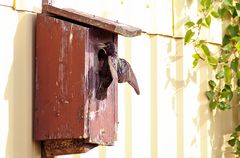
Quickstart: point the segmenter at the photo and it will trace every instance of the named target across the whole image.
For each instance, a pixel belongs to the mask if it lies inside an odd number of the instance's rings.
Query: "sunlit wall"
[[[130,38],[119,37],[118,50],[119,56],[126,59],[131,63],[140,85],[141,95],[137,96],[128,84],[119,84],[119,119],[118,140],[113,147],[98,147],[84,154],[78,155],[59,156],[58,158],[230,158],[231,156],[224,145],[224,137],[229,134],[238,120],[237,106],[233,111],[222,113],[209,111],[204,93],[207,88],[207,80],[214,77],[209,69],[203,64],[193,70],[191,55],[194,51],[192,46],[184,46],[183,39],[185,33],[184,24],[189,19],[193,20],[197,18],[198,3],[194,0],[54,0],[53,5],[60,7],[71,8],[128,24],[141,28],[143,32],[141,36]],[[40,157],[40,145],[32,140],[32,82],[34,47],[34,22],[37,12],[41,12],[41,0],[0,0],[0,17],[1,21],[0,30],[0,147],[0,158],[35,158]],[[217,44],[221,43],[222,30],[222,23],[213,19],[210,31],[205,30],[201,37],[211,42],[211,50],[217,50]]]

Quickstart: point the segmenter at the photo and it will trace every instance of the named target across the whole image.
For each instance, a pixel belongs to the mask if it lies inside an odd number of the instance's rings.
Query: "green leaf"
[[[201,49],[206,57],[209,57],[210,55],[210,51],[208,47],[204,44],[202,44]]]
[[[216,94],[212,91],[206,91],[205,94],[207,96],[208,100],[211,100],[209,101],[213,100],[213,99],[215,95]]]
[[[240,17],[240,3],[236,3],[236,8],[235,6],[238,17]]]
[[[240,79],[240,71],[238,71],[237,74],[237,79]]]
[[[192,57],[195,59],[200,59],[200,58],[199,54],[195,53],[197,54],[193,54]]]
[[[201,25],[207,28],[209,28],[209,24],[208,26],[207,24],[203,22],[202,24],[201,22]]]
[[[219,13],[215,11],[213,11],[212,10],[211,15],[216,18],[220,17]]]
[[[237,61],[240,59],[236,58],[235,59],[231,61],[231,65],[232,71],[233,69],[236,73],[238,70],[238,66],[239,62]]]
[[[226,99],[230,102],[232,100],[233,96],[233,92],[231,92],[233,91],[229,92],[229,94]]]
[[[217,107],[218,103],[214,101],[212,101],[209,103],[209,107],[212,111],[213,110]]]
[[[236,139],[237,138],[232,138],[234,139],[228,140],[228,144],[233,147],[235,145]]]
[[[236,37],[232,37],[231,40],[233,40],[237,42],[240,41],[240,36],[234,36]]]
[[[231,86],[227,84],[225,84],[224,88],[229,91],[231,91]]]
[[[227,45],[228,44],[229,44],[231,38],[232,37],[228,35],[224,35],[222,42],[223,46]]]
[[[237,147],[237,151],[239,155],[240,153],[240,142],[237,138],[236,141],[236,143],[235,143]]]
[[[190,28],[195,25],[195,23],[191,21],[187,21],[189,22],[185,23],[185,26],[188,28]]]
[[[224,68],[224,73],[225,81],[226,83],[230,83],[232,78],[232,72],[229,66],[225,65]]]
[[[232,6],[233,2],[233,0],[224,0],[224,4],[228,6]]]
[[[205,1],[207,0],[201,0],[200,3],[204,8],[205,5]]]
[[[190,42],[192,37],[193,37],[195,33],[191,30],[188,30],[186,33],[184,40],[184,42],[185,44]]]
[[[209,80],[208,82],[209,86],[212,90],[216,87],[216,83],[212,80]]]
[[[218,107],[219,109],[224,111],[225,110],[231,109],[231,106],[227,104],[224,102],[220,102],[219,104],[218,102]]]
[[[199,43],[199,45],[201,45],[207,41],[203,40],[200,40]]]
[[[221,97],[227,99],[229,101],[231,101],[233,97],[233,93],[230,89],[230,91],[226,89],[223,89],[221,93]]]
[[[198,25],[202,24],[203,19],[201,17],[197,22]]]
[[[220,79],[224,78],[224,71],[222,70],[218,72],[215,77],[217,78],[215,79]]]
[[[236,91],[238,96],[240,96],[240,87],[237,87]]]
[[[194,69],[196,67],[199,61],[199,59],[197,59],[193,60],[193,63],[192,64]]]
[[[237,25],[229,25],[227,28],[227,30],[231,37],[237,36],[237,35],[239,31],[239,26]]]
[[[237,86],[240,87],[240,79],[238,79],[237,82]]]
[[[201,0],[201,2],[200,2],[203,7],[207,9],[209,9],[212,3],[212,0]]]
[[[229,43],[223,47],[223,50],[228,52],[231,51],[232,51],[233,47],[232,43]]]
[[[213,65],[217,65],[218,61],[218,59],[214,57],[210,56],[206,59],[208,59],[209,64]]]
[[[212,0],[206,0],[206,9],[209,9],[212,3]]]
[[[240,124],[239,126],[235,128],[235,131],[238,132],[240,131]]]
[[[221,97],[226,99],[228,96],[228,92],[226,90],[222,90],[221,95]]]
[[[231,55],[227,53],[225,53],[219,57],[219,62],[227,62],[227,61]]]
[[[237,132],[233,132],[230,136],[232,138],[237,138],[238,137]]]
[[[211,23],[211,16],[209,15],[205,20],[208,27],[210,27]]]
[[[234,19],[237,15],[237,12],[235,7],[233,6],[229,6],[228,5],[227,10]]]
[[[239,52],[240,50],[240,42],[239,40],[235,46],[235,47]]]
[[[226,11],[226,9],[224,8],[219,8],[218,11],[219,16],[222,17],[223,17]]]

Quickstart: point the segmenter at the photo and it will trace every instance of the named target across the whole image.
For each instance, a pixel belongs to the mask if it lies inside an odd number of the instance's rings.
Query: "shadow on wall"
[[[201,157],[208,157],[210,154],[212,158],[218,158],[227,157],[229,158],[233,156],[231,153],[223,151],[226,150],[223,148],[225,143],[224,136],[228,134],[232,131],[233,128],[232,123],[233,125],[232,118],[232,111],[211,111],[208,106],[208,101],[204,94],[208,89],[208,85],[207,83],[209,79],[213,78],[212,70],[204,64],[200,66],[200,73],[199,90],[198,101],[200,104],[198,108],[198,115],[195,119],[195,123],[198,129],[200,136],[201,143],[200,144]]]
[[[33,94],[33,84],[34,50],[35,40],[34,36],[35,32],[35,14],[26,13],[22,12],[17,14],[18,18],[18,26],[17,26],[13,43],[13,60],[10,72],[9,71],[8,82],[5,91],[5,98],[9,103],[9,126],[7,143],[6,148],[6,158],[14,158],[18,157],[25,158],[35,158],[40,157],[40,153],[38,143],[33,141],[32,130],[32,116]]]
[[[180,59],[175,58],[178,66],[176,68],[176,80],[169,78],[169,82],[174,83],[176,90],[181,92],[181,90],[188,86],[189,81],[194,82],[194,79],[198,87],[197,91],[192,93],[198,93],[198,98],[192,98],[196,103],[189,106],[196,106],[197,114],[192,120],[186,120],[191,122],[196,127],[197,131],[196,136],[192,138],[191,142],[191,147],[195,148],[196,147],[200,154],[198,157],[204,158],[208,157],[215,158],[227,157],[229,158],[234,156],[228,151],[224,152],[224,136],[231,133],[232,129],[233,129],[237,119],[237,114],[232,110],[225,112],[217,111],[213,112],[209,109],[207,100],[204,93],[208,88],[208,79],[213,78],[213,74],[210,69],[209,70],[205,64],[201,64],[196,74],[190,75],[186,80],[182,78],[184,71],[187,71],[186,68],[182,67],[185,63],[180,61],[181,60],[192,52],[183,52],[184,54]],[[175,6],[174,10],[175,14],[174,20],[175,22],[174,26],[176,34],[184,36],[184,25],[187,19],[196,15],[194,10],[190,16],[189,14],[192,8],[199,6],[200,0],[197,5],[194,0],[183,0],[181,1],[175,2]],[[175,96],[180,97],[178,100],[182,101],[182,103],[176,102],[177,109],[182,108],[183,115],[186,110],[188,105],[184,103],[184,94]],[[177,51],[184,51],[184,47],[182,43],[182,48],[177,48]],[[188,65],[190,69],[193,65]],[[184,89],[182,93],[185,93]],[[169,76],[168,72],[166,75]],[[184,131],[179,130],[183,133]],[[183,141],[186,139],[184,137]]]
[[[225,142],[224,137],[231,132],[234,127],[234,119],[236,119],[231,110],[223,112],[221,111],[212,112],[209,108],[207,99],[204,93],[208,88],[208,79],[213,78],[213,74],[211,70],[204,64],[200,64],[199,68],[195,71],[191,70],[192,65],[187,65],[189,62],[186,60],[193,60],[185,56],[190,54],[188,52],[183,52],[186,50],[182,39],[176,41],[176,55],[169,58],[171,64],[175,63],[175,67],[167,66],[166,71],[167,83],[166,81],[165,88],[171,85],[175,88],[175,96],[173,96],[173,105],[176,107],[172,107],[177,114],[177,149],[177,153],[183,157],[186,156],[185,150],[189,148],[185,144],[184,146],[186,138],[184,138],[186,132],[185,130],[186,124],[191,124],[195,125],[196,133],[194,137],[190,136],[191,142],[191,148],[197,148],[200,154],[198,157],[205,158],[209,157],[210,154],[212,158],[220,158],[227,157],[229,158],[233,156],[229,151],[224,148],[224,144]],[[194,104],[189,105],[188,96],[186,95],[190,94],[184,89],[192,88],[190,83],[193,83],[199,85],[196,90],[197,96],[196,98],[191,98],[191,102]],[[184,119],[190,117],[185,115],[189,115],[188,106],[195,106],[197,115],[192,118],[192,120],[188,120]],[[175,72],[175,76],[170,76],[174,74],[171,71],[171,70]],[[188,154],[192,153],[189,150]]]
[[[234,125],[233,119],[232,110],[226,111],[211,111],[208,106],[208,101],[205,96],[204,94],[208,89],[208,85],[207,83],[209,79],[213,78],[213,73],[210,68],[209,68],[205,65],[201,65],[200,74],[200,78],[199,95],[198,99],[200,104],[198,110],[198,115],[196,118],[195,123],[198,128],[198,130],[200,134],[200,138],[202,142],[201,145],[201,153],[207,153],[201,157],[205,157],[211,154],[211,157],[214,158],[228,157],[229,158],[234,156],[229,152],[231,151],[225,151],[225,143],[224,137],[232,132],[233,127],[234,129],[233,123]],[[208,152],[208,147],[207,149],[208,143],[210,145],[210,149]]]

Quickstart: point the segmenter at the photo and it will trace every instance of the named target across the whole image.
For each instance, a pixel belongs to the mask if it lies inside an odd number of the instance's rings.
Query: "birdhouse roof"
[[[141,34],[141,29],[128,25],[120,23],[116,21],[114,21],[97,16],[89,14],[71,9],[59,8],[49,5],[43,5],[43,13],[45,13],[72,21],[83,24],[83,25],[92,26],[99,28],[118,34],[128,37],[132,37],[137,36]]]

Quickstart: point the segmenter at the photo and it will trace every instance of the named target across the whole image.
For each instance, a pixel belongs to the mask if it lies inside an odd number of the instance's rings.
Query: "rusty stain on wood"
[[[115,33],[128,37],[132,37],[140,35],[142,31],[141,30],[141,29],[128,25],[117,22],[93,15],[92,15],[78,11],[71,9],[64,9],[66,8],[61,9],[50,5],[43,5],[43,9],[42,7],[43,12],[58,16],[70,19],[75,21],[78,22],[99,28]]]
[[[87,140],[79,139],[67,139],[65,140],[48,140],[43,142],[43,148],[45,152],[44,154],[48,157],[50,156],[54,156],[66,154],[71,154],[84,153],[97,146],[99,145],[95,144],[91,144],[86,141]]]

